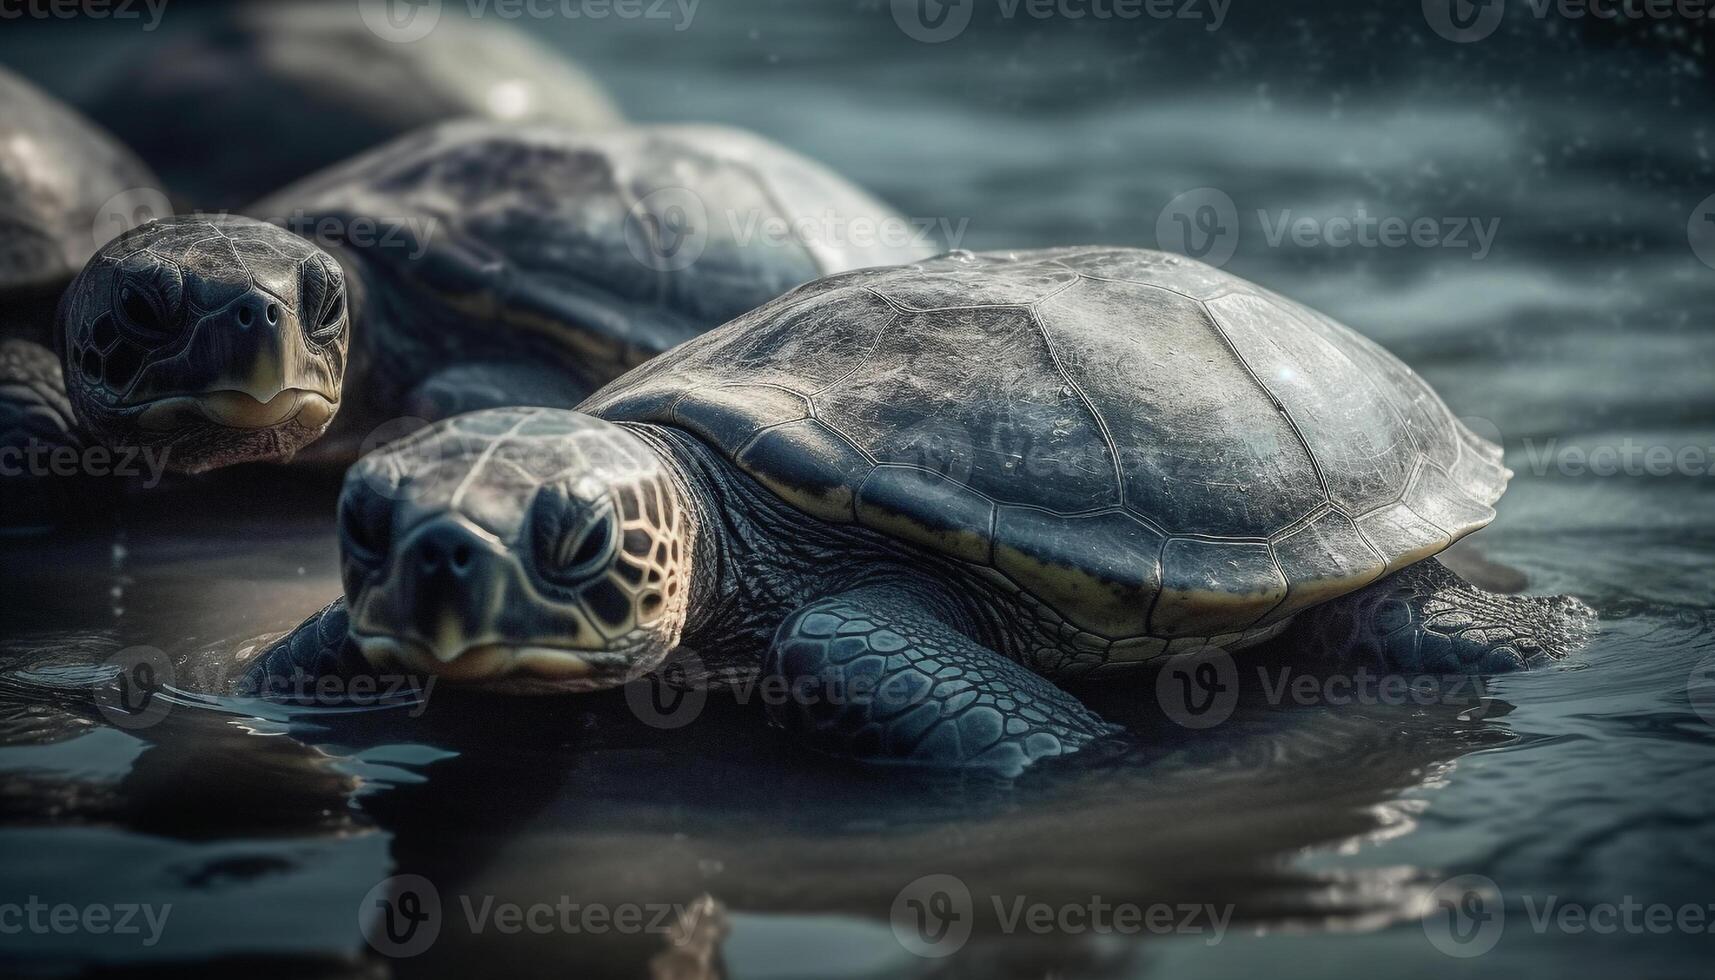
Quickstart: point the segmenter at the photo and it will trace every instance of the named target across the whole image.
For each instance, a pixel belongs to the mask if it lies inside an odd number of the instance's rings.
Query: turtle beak
[[[253,289],[220,312],[200,320],[184,352],[148,366],[127,402],[142,407],[138,423],[145,430],[166,432],[180,428],[188,421],[201,420],[232,429],[248,430],[272,428],[294,420],[307,429],[319,430],[331,419],[338,401],[338,391],[322,359],[312,356],[305,345],[295,311],[261,289]]]
[[[577,683],[596,673],[591,660],[576,650],[510,642],[500,621],[506,614],[508,592],[517,585],[518,566],[503,546],[493,538],[455,514],[441,514],[424,521],[404,540],[392,558],[393,570],[389,588],[372,597],[378,606],[361,605],[360,621],[378,614],[397,626],[382,634],[370,630],[358,622],[358,642],[371,662],[396,660],[412,670],[462,682],[481,682],[509,676],[526,676],[548,681]]]
[[[415,635],[441,663],[451,663],[476,639],[489,631],[499,594],[495,579],[502,556],[498,548],[461,521],[439,517],[423,525],[405,544],[396,560],[406,574],[402,578],[399,598]]]

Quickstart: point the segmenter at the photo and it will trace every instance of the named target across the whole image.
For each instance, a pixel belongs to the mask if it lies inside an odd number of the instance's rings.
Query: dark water
[[[1090,242],[1154,245],[1161,209],[1180,192],[1212,185],[1234,200],[1241,233],[1229,268],[1343,318],[1396,351],[1505,445],[1518,478],[1475,546],[1543,591],[1578,593],[1602,613],[1602,635],[1570,663],[1425,703],[1273,704],[1251,684],[1227,723],[1192,732],[1164,720],[1148,682],[1085,693],[1136,735],[1131,751],[1054,766],[1013,784],[927,782],[827,765],[764,729],[756,706],[713,699],[689,729],[642,725],[621,695],[529,702],[435,691],[428,703],[365,711],[291,710],[212,695],[253,636],[288,627],[337,591],[327,480],[248,472],[141,497],[54,538],[0,542],[5,659],[0,671],[0,902],[172,904],[158,942],[74,932],[0,933],[0,957],[20,968],[59,971],[89,964],[239,972],[284,954],[290,973],[693,975],[710,965],[739,977],[1389,975],[1698,976],[1714,961],[1715,701],[1715,493],[1715,275],[1687,237],[1715,190],[1706,24],[1606,26],[1515,10],[1492,39],[1456,46],[1431,32],[1415,4],[1233,4],[1220,31],[1186,21],[1004,20],[983,0],[963,37],[933,46],[906,38],[885,4],[704,2],[686,31],[667,21],[525,20],[595,70],[634,118],[741,123],[831,163],[899,206],[979,249]],[[1368,215],[1498,222],[1489,248],[1269,243],[1280,216],[1326,218]],[[1221,932],[1126,935],[1004,927],[1019,899],[1052,907],[1192,905],[1231,912]],[[393,961],[373,954],[358,927],[377,882],[406,873],[432,881],[444,910],[432,953]],[[156,40],[107,25],[82,32],[30,25],[0,39],[0,57],[75,92],[101,71],[87,52]],[[889,918],[923,875],[954,875],[972,895],[971,939],[946,959],[918,957],[897,939]],[[174,664],[164,718],[144,728],[116,726],[90,695],[108,657],[135,644],[163,649]],[[463,901],[475,908],[541,903],[673,911],[682,928],[472,930]],[[1444,880],[1482,875],[1488,952],[1447,940]],[[1666,931],[1536,919],[1550,902],[1595,916],[1635,904],[1677,917]],[[1603,447],[1638,458],[1611,474],[1578,463]]]

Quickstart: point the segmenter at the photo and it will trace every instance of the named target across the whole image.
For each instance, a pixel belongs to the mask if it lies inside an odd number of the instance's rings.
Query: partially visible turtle
[[[49,338],[53,309],[60,293],[100,245],[123,229],[116,222],[131,215],[105,213],[104,208],[125,208],[128,192],[153,189],[158,181],[127,148],[66,105],[6,69],[0,67],[0,291],[6,299],[4,329],[13,334],[35,333],[41,341]]]
[[[232,209],[307,175],[421,127],[463,117],[548,122],[585,129],[618,124],[621,117],[603,90],[581,69],[509,25],[492,19],[441,18],[423,38],[404,41],[371,29],[360,16],[359,3],[307,4],[266,0],[212,13],[187,34],[141,47],[136,59],[111,75],[87,108],[160,171],[173,195],[199,208]]]
[[[1470,432],[1415,373],[1375,344],[1305,307],[1195,261],[1150,251],[1093,248],[977,256],[959,252],[909,267],[858,271],[809,284],[628,374],[587,400],[579,411],[499,410],[458,417],[367,457],[348,474],[339,508],[347,601],[333,604],[264,654],[245,679],[250,692],[293,670],[406,669],[503,689],[584,691],[626,683],[691,648],[712,677],[761,671],[784,696],[766,699],[771,718],[816,749],[853,757],[1012,771],[1099,739],[1111,728],[1048,681],[1158,662],[1181,651],[1246,648],[1293,630],[1288,657],[1365,664],[1390,672],[1494,673],[1559,657],[1582,641],[1589,611],[1575,599],[1489,595],[1462,581],[1431,557],[1488,521],[1509,477],[1498,448]]]
[[[749,223],[801,229],[835,214],[841,222],[904,222],[884,205],[818,165],[752,134],[716,127],[634,127],[587,134],[547,127],[459,121],[409,135],[280,192],[250,210],[274,224],[248,218],[181,216],[146,225],[101,249],[67,293],[59,324],[70,398],[84,427],[107,445],[167,449],[170,470],[193,472],[245,461],[288,459],[308,445],[311,460],[349,462],[378,425],[402,417],[435,418],[480,407],[521,404],[571,406],[622,372],[807,280],[863,266],[915,261],[932,251],[924,244],[849,244],[824,236],[771,238]]]
[[[127,149],[69,108],[10,72],[0,68],[0,489],[6,497],[0,527],[32,526],[46,515],[44,485],[30,476],[38,469],[63,465],[52,455],[81,449],[57,359],[49,349],[54,306],[64,288],[100,244],[120,229],[109,219],[130,218],[127,193],[155,187],[155,178]]]

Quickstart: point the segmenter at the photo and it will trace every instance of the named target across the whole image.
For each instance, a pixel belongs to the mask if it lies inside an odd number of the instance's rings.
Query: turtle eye
[[[140,283],[129,282],[121,285],[118,295],[118,322],[125,337],[147,347],[157,346],[172,338],[177,332],[163,310],[162,304],[152,288]]]
[[[561,491],[545,491],[537,496],[532,523],[535,563],[540,574],[551,582],[566,586],[577,586],[606,568],[616,548],[618,526],[610,506],[584,510],[581,514],[571,513],[570,499]]]
[[[318,337],[332,334],[336,332],[344,315],[345,307],[345,299],[343,290],[335,292],[327,303],[314,332]]]
[[[565,536],[560,540],[555,558],[555,565],[569,572],[586,569],[598,563],[610,553],[613,534],[613,522],[611,516],[605,516],[579,533]]]
[[[161,262],[146,253],[126,261],[119,271],[113,302],[116,322],[122,335],[134,344],[147,348],[159,347],[177,337],[181,331],[178,314],[184,293],[182,275],[176,265]]]
[[[142,326],[152,325],[157,321],[153,307],[145,298],[140,289],[125,285],[121,290],[121,306],[124,313],[135,325]]]
[[[304,263],[302,271],[301,298],[304,321],[309,327],[307,334],[314,343],[324,344],[339,336],[346,309],[346,300],[342,273],[330,260],[317,256]]]

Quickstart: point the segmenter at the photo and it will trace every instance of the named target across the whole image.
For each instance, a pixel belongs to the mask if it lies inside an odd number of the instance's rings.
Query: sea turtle
[[[800,288],[623,376],[574,410],[497,410],[454,418],[365,458],[348,474],[339,506],[346,605],[332,604],[262,656],[244,681],[255,692],[291,670],[405,669],[502,689],[583,691],[625,683],[692,649],[710,676],[759,671],[788,695],[766,701],[772,719],[818,750],[855,757],[1014,771],[1103,737],[1109,726],[1047,679],[1119,671],[1191,651],[1238,650],[1292,632],[1290,656],[1405,672],[1499,672],[1562,656],[1583,637],[1588,610],[1575,599],[1498,596],[1473,588],[1431,557],[1488,521],[1509,477],[1499,448],[1467,430],[1421,378],[1383,349],[1327,317],[1231,275],[1179,256],[1119,247],[985,254],[953,253],[912,266],[837,274]]]
[[[303,4],[270,0],[214,10],[162,43],[139,46],[136,55],[108,74],[85,105],[92,116],[126,141],[168,181],[167,190],[197,208],[236,209],[287,184],[421,127],[463,117],[548,122],[585,130],[620,124],[620,114],[598,84],[575,65],[506,22],[494,19],[438,18],[427,34],[407,38],[383,24],[367,25],[359,6],[386,11],[388,4]]]
[[[288,459],[308,444],[312,461],[349,462],[378,425],[404,417],[435,418],[478,407],[518,404],[571,406],[629,368],[803,282],[841,270],[921,259],[934,251],[926,243],[882,235],[816,231],[818,221],[905,224],[904,219],[827,169],[753,134],[711,126],[640,126],[584,134],[554,126],[460,120],[403,137],[280,192],[250,209],[260,219],[190,214],[149,223],[102,248],[66,293],[59,324],[67,387],[80,423],[106,445],[168,449],[167,468],[189,473],[244,461]]]
[[[54,306],[61,292],[100,244],[120,229],[114,222],[130,218],[130,193],[154,187],[157,181],[127,149],[65,105],[10,72],[0,68],[0,481],[6,500],[0,523],[8,527],[33,524],[46,513],[36,489],[47,486],[30,475],[63,464],[52,456],[82,449],[64,389],[59,362],[50,349]]]

